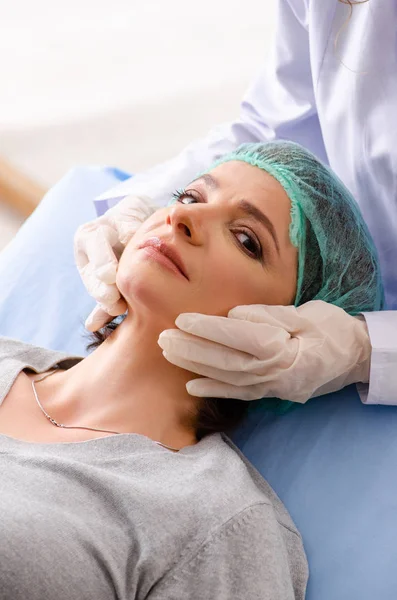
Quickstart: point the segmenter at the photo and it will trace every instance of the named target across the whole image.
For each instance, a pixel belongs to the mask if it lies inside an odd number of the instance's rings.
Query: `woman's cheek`
[[[271,278],[264,273],[262,268],[258,268],[257,265],[249,265],[245,262],[234,268],[225,270],[224,276],[219,277],[216,283],[218,300],[223,306],[227,306],[228,310],[240,305],[259,304],[266,304],[268,299],[272,295],[271,291],[273,287]]]
[[[227,314],[230,309],[239,304],[244,303],[244,300],[248,298],[251,287],[249,283],[249,278],[240,272],[238,268],[231,267],[229,261],[229,264],[218,265],[219,268],[214,268],[206,285],[207,291],[206,295],[208,304],[207,309],[214,314]]]

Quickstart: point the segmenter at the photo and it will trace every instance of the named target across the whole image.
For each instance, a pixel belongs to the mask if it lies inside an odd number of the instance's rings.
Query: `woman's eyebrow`
[[[274,226],[270,219],[258,208],[246,200],[241,200],[238,205],[239,209],[248,216],[255,218],[258,222],[266,228],[272,237],[278,253],[280,256],[280,249],[278,240]]]
[[[270,219],[257,207],[246,200],[240,200],[238,205],[238,209],[242,211],[245,215],[253,217],[256,220],[263,226],[267,229],[273,239],[278,254],[280,255],[280,248],[278,240],[274,226]],[[215,189],[219,188],[219,185],[217,181],[212,175],[208,174],[202,174],[196,181],[203,180],[210,188]]]
[[[208,174],[203,174],[195,180],[194,181],[193,183],[202,180],[212,189],[216,189],[220,187],[219,186],[218,182],[212,175]]]

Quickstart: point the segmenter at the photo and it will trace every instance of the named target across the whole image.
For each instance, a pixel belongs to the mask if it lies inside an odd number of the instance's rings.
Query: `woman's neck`
[[[165,359],[157,342],[159,334],[165,329],[170,327],[170,323],[154,324],[148,320],[128,316],[105,342],[86,358],[70,369],[37,384],[41,399],[48,413],[60,423],[92,427],[126,433],[138,433],[172,447],[179,448],[196,442],[193,422],[198,400],[187,393],[185,384],[194,377],[191,373],[174,366]]]

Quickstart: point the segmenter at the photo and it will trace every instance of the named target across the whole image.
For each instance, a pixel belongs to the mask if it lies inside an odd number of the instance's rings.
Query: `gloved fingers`
[[[85,286],[90,295],[99,303],[103,305],[106,309],[112,307],[120,298],[120,292],[115,284],[106,284],[97,277],[96,271],[91,264],[87,264],[80,272],[82,278]]]
[[[344,315],[349,316],[343,309],[337,306],[327,302],[320,300],[313,300],[307,302],[303,304],[297,308],[297,312],[303,317],[311,320],[312,321],[321,321],[325,318],[326,319],[330,316],[334,318],[343,318]]]
[[[73,246],[74,256],[76,264],[79,269],[85,267],[88,261],[86,251],[86,242],[87,236],[92,230],[92,221],[79,226],[75,233]]]
[[[97,304],[93,310],[87,318],[85,322],[85,327],[88,331],[95,332],[102,328],[114,318],[107,313],[107,312],[102,309],[101,305]]]
[[[139,228],[143,222],[143,219],[141,220],[132,221],[128,220],[124,221],[120,220],[117,223],[118,239],[124,248],[129,242]]]
[[[256,323],[223,317],[206,315],[195,313],[185,313],[178,316],[175,322],[179,329],[194,336],[196,341],[200,338],[206,339],[222,346],[243,352],[260,360],[272,360],[285,347],[288,354],[291,350],[287,346],[291,338],[289,334],[281,328],[270,326],[266,324],[260,325]],[[168,330],[176,332],[178,330]]]
[[[248,401],[261,399],[263,396],[263,388],[262,384],[243,387],[236,386],[218,381],[213,379],[203,377],[189,381],[186,385],[186,389],[190,395],[198,397],[217,398],[230,398]]]
[[[101,304],[97,304],[86,320],[85,325],[86,329],[92,332],[97,331],[113,320],[114,317],[125,313],[127,309],[127,304],[121,297],[120,300],[110,307],[110,309],[105,309]]]
[[[223,369],[216,368],[211,364],[193,361],[174,353],[163,351],[163,356],[171,363],[181,368],[196,374],[211,378],[221,382],[231,384],[239,387],[262,383],[268,379],[272,380],[272,375],[259,374],[249,371],[248,372]]]
[[[177,318],[175,322],[178,328],[190,334],[209,339],[212,339],[211,335],[212,335],[217,331],[227,328],[229,324],[227,317],[218,316],[199,313],[182,313]],[[207,332],[211,332],[208,338]],[[217,341],[217,339],[213,339],[213,341]]]
[[[97,241],[100,241],[96,235],[99,229],[100,231],[99,238],[107,237],[111,240],[112,246],[118,242],[117,234],[114,228],[103,222],[101,222],[102,216],[98,219],[84,224],[78,227],[74,236],[74,244],[73,246],[75,261],[79,269],[83,267],[90,261],[90,254],[92,254],[92,250],[88,251],[87,247],[91,239],[96,236]],[[95,244],[94,246],[94,255],[97,256]]]
[[[261,370],[263,363],[251,355],[229,347],[226,347],[215,342],[187,334],[181,331],[172,329],[163,331],[160,335],[158,341],[159,346],[169,355],[192,366],[195,365],[194,372],[207,375],[208,371],[204,373],[202,369],[211,366],[216,372],[220,371],[238,371],[239,373],[248,372],[253,373],[256,369]]]
[[[201,378],[189,381],[185,386],[189,394],[193,396],[203,397],[226,398],[233,398],[247,401],[258,400],[264,398],[276,398],[289,400],[289,398],[279,397],[278,392],[277,382],[273,381],[265,383],[259,383],[246,386],[236,386],[208,378]],[[294,397],[293,401],[297,403],[304,403],[308,400],[308,396],[300,394]]]
[[[312,300],[298,307],[292,306],[264,305],[246,305],[238,306],[230,310],[228,314],[229,318],[239,319],[262,324],[267,324],[277,327],[281,327],[293,335],[300,333],[311,335],[316,335],[317,330],[326,327],[331,323],[344,321],[347,326],[349,321],[352,317],[339,307],[321,300]]]
[[[118,265],[118,260],[113,249],[118,243],[117,233],[111,228],[105,225],[101,225],[87,237],[86,244],[86,250],[87,260],[96,276],[99,280],[106,284],[114,284],[116,280],[116,276]]]
[[[238,306],[230,310],[228,314],[229,318],[260,324],[266,324],[273,327],[278,327],[283,329],[290,334],[295,334],[301,331],[308,326],[308,321],[305,315],[300,314],[295,306],[261,305]]]
[[[119,241],[125,246],[130,240],[143,222],[153,214],[158,208],[152,205],[150,196],[139,196],[131,195],[125,197],[118,205],[109,211],[109,217],[117,230]]]
[[[125,313],[127,311],[128,307],[126,302],[122,296],[120,296],[119,300],[118,300],[113,304],[109,306],[106,306],[102,305],[102,309],[106,311],[110,316],[115,317]]]

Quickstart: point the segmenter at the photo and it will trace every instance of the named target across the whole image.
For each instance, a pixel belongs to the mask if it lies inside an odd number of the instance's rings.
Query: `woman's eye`
[[[241,245],[247,253],[250,256],[256,259],[262,259],[262,250],[261,246],[259,242],[255,237],[250,235],[244,231],[233,232]]]
[[[183,204],[189,204],[198,202],[198,200],[193,196],[189,194],[184,194],[178,198],[178,201]]]
[[[191,193],[188,192],[184,190],[177,190],[173,195],[173,200],[177,202],[179,202],[183,204],[189,204],[201,201]]]

